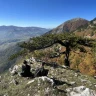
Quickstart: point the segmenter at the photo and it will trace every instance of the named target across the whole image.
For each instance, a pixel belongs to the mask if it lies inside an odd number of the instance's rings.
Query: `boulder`
[[[96,79],[96,76],[93,77]]]
[[[76,84],[76,82],[70,82],[69,84],[73,85],[72,86]]]
[[[30,59],[30,63],[36,63],[36,61],[34,57],[31,57]]]
[[[13,75],[17,74],[18,72],[19,66],[17,65],[15,65],[12,70],[12,68],[9,68],[10,73]]]
[[[17,85],[20,83],[14,79],[8,84],[14,83],[12,84]]]
[[[78,87],[70,88],[66,89],[67,93],[66,95],[69,96],[96,96],[96,91],[90,89],[85,87],[86,86],[80,86]]]
[[[14,78],[12,81],[14,85],[18,85],[19,84]]]
[[[38,81],[38,83],[43,82],[49,82],[49,83],[52,87],[54,84],[54,83],[53,79],[49,78],[45,76],[41,76],[43,77],[39,77],[29,81],[27,84],[30,84],[35,82]]]

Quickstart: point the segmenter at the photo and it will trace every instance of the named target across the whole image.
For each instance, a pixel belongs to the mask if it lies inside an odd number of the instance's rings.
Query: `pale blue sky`
[[[83,18],[90,20],[96,17],[96,0],[0,0],[0,25],[7,25],[24,26],[35,26],[49,28],[53,28],[66,21],[67,20],[74,18],[80,17]]]

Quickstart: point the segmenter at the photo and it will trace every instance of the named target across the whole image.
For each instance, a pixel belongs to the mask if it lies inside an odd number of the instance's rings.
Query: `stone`
[[[26,95],[29,96],[30,96],[30,94]]]
[[[9,68],[10,73],[13,75],[17,74],[18,72],[19,66],[17,65],[15,65],[12,70],[12,68]]]
[[[54,83],[53,79],[49,78],[45,76],[41,76],[43,77],[39,77],[38,79],[42,79],[41,80],[50,82],[53,87]]]
[[[34,57],[31,57],[30,60],[31,63],[35,63],[36,61]]]
[[[79,74],[75,73],[75,77],[79,76],[77,75]]]
[[[96,76],[93,77],[96,79]]]
[[[28,84],[30,84],[34,82],[34,80],[32,80],[27,83]]]
[[[71,85],[75,85],[77,83],[75,82],[70,82]]]
[[[26,59],[27,62],[30,62],[30,59]]]
[[[86,80],[81,79],[82,84],[83,83],[88,81]]]
[[[14,85],[18,85],[19,83],[14,79],[9,83],[13,83]]]
[[[78,87],[70,88],[66,89],[67,93],[66,95],[69,96],[96,96],[96,91],[90,89],[85,87],[86,86],[80,86]]]
[[[67,66],[63,65],[62,67],[66,69],[67,68],[69,68]]]
[[[6,93],[4,96],[8,96]]]
[[[54,83],[53,79],[49,78],[45,76],[43,76],[41,77],[35,78],[35,79],[28,82],[27,84],[29,84],[34,83],[37,79],[39,84],[40,82],[40,80],[45,81],[46,81],[50,82],[53,87]]]

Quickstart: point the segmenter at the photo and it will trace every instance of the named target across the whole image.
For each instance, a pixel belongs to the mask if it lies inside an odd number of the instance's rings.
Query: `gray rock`
[[[53,87],[54,83],[53,79],[51,79],[45,76],[43,76],[41,77],[35,78],[35,79],[28,82],[27,84],[29,84],[34,83],[37,79],[38,81],[38,86],[39,84],[41,79],[43,82],[45,81],[49,82]]]
[[[75,73],[75,77],[79,76],[77,75],[79,74]]]
[[[9,73],[10,71],[11,75],[14,75],[18,73],[19,66],[17,65],[15,65],[12,70],[12,68],[9,68]]]
[[[70,82],[71,85],[75,85],[77,83],[75,82]]]
[[[70,88],[66,89],[67,93],[66,95],[69,96],[96,96],[96,91],[90,89],[85,87],[86,86],[80,86],[78,87]]]
[[[8,84],[14,83],[12,84],[17,85],[20,83],[18,82],[14,79]]]
[[[82,84],[83,83],[86,83],[88,81],[86,80],[81,79]]]
[[[30,96],[30,94],[26,95],[29,96]]]
[[[96,76],[93,77],[96,79]]]
[[[9,96],[6,94],[4,94],[4,96]]]
[[[36,80],[32,80],[27,83],[28,84],[30,84],[34,82]]]

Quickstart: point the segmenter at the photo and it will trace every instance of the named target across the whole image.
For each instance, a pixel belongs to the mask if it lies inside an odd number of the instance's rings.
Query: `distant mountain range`
[[[16,59],[12,61],[9,61],[8,59],[10,56],[11,55],[15,53],[20,50],[22,49],[17,46],[17,42],[25,41],[30,38],[35,36],[39,36],[49,31],[50,29],[43,28],[37,27],[24,27],[10,26],[0,26],[0,73],[1,73],[7,69],[11,66],[15,64]]]
[[[43,28],[37,27],[24,27],[10,26],[0,26],[0,40],[5,40],[18,39],[23,39],[32,37],[41,35],[49,31],[50,29]]]

